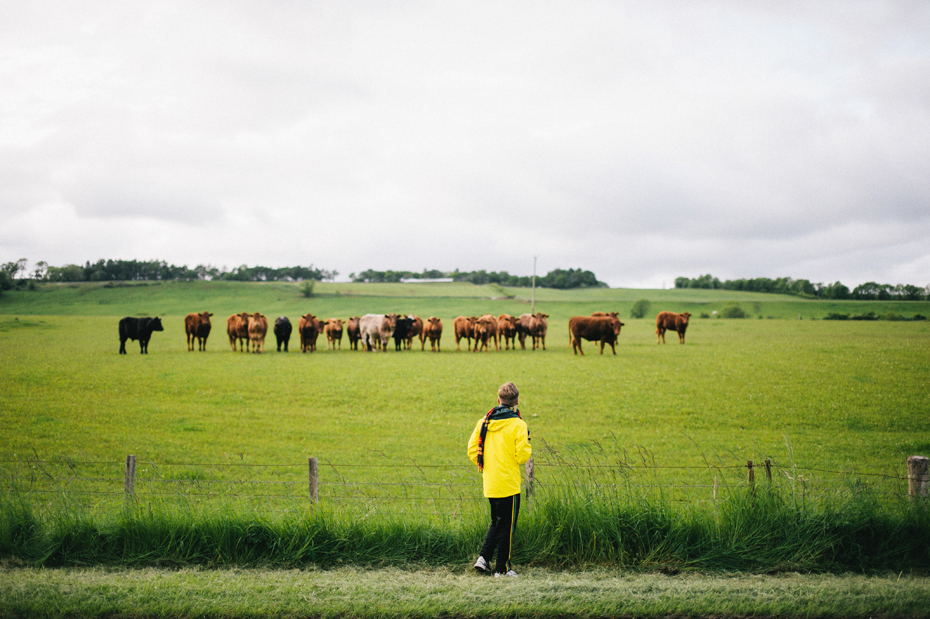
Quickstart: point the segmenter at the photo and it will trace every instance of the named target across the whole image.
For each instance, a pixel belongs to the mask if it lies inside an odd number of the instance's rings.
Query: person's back
[[[495,575],[504,574],[515,576],[510,564],[512,538],[518,515],[522,477],[520,466],[528,461],[532,453],[527,425],[516,408],[519,402],[519,393],[514,383],[507,383],[499,388],[498,405],[479,420],[470,438],[468,446],[468,456],[482,471],[484,494],[491,504],[491,522],[485,542],[475,568],[484,572],[489,571],[489,562],[497,549],[498,555]]]

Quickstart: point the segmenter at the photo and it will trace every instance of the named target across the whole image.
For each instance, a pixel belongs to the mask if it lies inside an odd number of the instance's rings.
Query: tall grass
[[[789,485],[763,484],[723,487],[713,504],[679,504],[663,495],[662,487],[647,487],[616,476],[615,483],[571,483],[571,472],[566,470],[566,482],[538,488],[521,513],[514,558],[518,564],[551,568],[609,566],[637,569],[830,572],[925,571],[930,567],[930,510],[925,502],[879,499],[866,487],[854,484],[813,496],[796,494]],[[259,509],[235,500],[206,503],[179,501],[128,502],[122,508],[97,509],[68,502],[67,497],[45,506],[9,492],[0,499],[0,558],[31,566],[111,565],[116,566],[240,566],[272,568],[362,566],[449,565],[466,563],[475,557],[486,527],[486,506],[477,503],[471,512],[452,516],[400,513],[369,504],[355,507],[295,504]]]

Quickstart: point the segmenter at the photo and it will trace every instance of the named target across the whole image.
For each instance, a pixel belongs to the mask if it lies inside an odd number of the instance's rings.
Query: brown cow
[[[545,350],[545,341],[547,330],[547,319],[549,315],[539,312],[537,312],[532,318],[529,329],[529,334],[532,338],[533,342],[533,350],[534,350],[541,345],[542,349]]]
[[[474,330],[475,344],[473,352],[477,352],[480,348],[489,352],[489,339],[494,342],[496,350],[499,351],[499,341],[497,335],[497,318],[490,314],[485,314],[478,318],[475,323]]]
[[[518,333],[518,318],[509,314],[501,314],[498,318],[498,331],[499,337],[504,339],[505,347],[516,348],[516,340]]]
[[[467,339],[467,350],[471,352],[471,341],[475,334],[475,324],[478,318],[473,316],[469,317],[459,316],[454,319],[453,326],[457,349],[460,350],[460,340],[464,338]]]
[[[350,349],[358,350],[358,343],[361,338],[359,323],[360,317],[356,316],[354,317],[349,317],[346,324],[346,331],[350,344]]]
[[[425,341],[423,331],[424,324],[421,318],[418,316],[410,314],[406,316],[412,320],[412,323],[406,339],[405,345],[408,350],[412,348],[414,338],[417,337],[421,340],[421,350],[425,349]]]
[[[521,349],[525,349],[525,342],[526,338],[530,333],[530,327],[533,320],[533,315],[524,312],[516,321],[515,326],[517,336],[521,345]]]
[[[663,311],[658,314],[656,320],[656,325],[657,343],[665,343],[665,334],[666,330],[672,330],[678,333],[680,344],[685,344],[685,334],[691,314],[687,312],[679,314],[673,312]]]
[[[232,352],[236,352],[236,344],[238,339],[239,345],[239,350],[243,352],[247,351],[249,342],[248,323],[250,314],[246,312],[232,315],[227,319],[227,332],[229,339]]]
[[[595,312],[590,315],[593,317],[607,317],[607,316],[615,318],[619,320],[619,316],[618,312],[611,312],[607,313],[603,312]]]
[[[343,323],[341,319],[335,318],[330,318],[324,323],[324,330],[327,340],[327,347],[334,349],[338,346],[340,350],[343,333]]]
[[[385,314],[380,323],[379,332],[381,344],[381,351],[386,352],[389,341],[394,335],[395,328],[399,317],[399,315],[395,313]]]
[[[302,352],[314,352],[316,349],[316,344],[318,337],[323,329],[323,324],[313,315],[308,313],[304,315],[299,319],[298,326],[298,334],[300,339]]]
[[[605,344],[610,344],[614,355],[616,355],[615,345],[623,323],[614,316],[596,316],[588,317],[576,316],[569,319],[569,334],[574,353],[584,355],[581,343],[582,339],[601,343],[601,354],[603,354]]]
[[[425,321],[423,332],[426,337],[430,340],[431,346],[431,350],[434,352],[440,352],[440,342],[443,328],[441,320],[438,317],[432,316]]]
[[[515,350],[515,339],[517,334],[516,323],[516,319],[514,316],[507,314],[501,314],[498,318],[498,339],[504,341],[505,345],[505,350],[510,350],[511,344]]]
[[[214,314],[207,312],[203,312],[199,314],[192,313],[185,316],[185,328],[188,346],[188,351],[194,351],[195,339],[198,346],[198,350],[205,351],[206,343],[212,326],[209,318]]]
[[[248,331],[253,353],[260,353],[264,352],[264,342],[267,331],[268,324],[267,319],[263,314],[256,312],[249,317],[248,326]]]

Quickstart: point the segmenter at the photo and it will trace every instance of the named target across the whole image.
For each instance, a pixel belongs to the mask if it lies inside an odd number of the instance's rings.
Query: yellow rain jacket
[[[527,424],[520,418],[495,419],[492,413],[484,443],[483,458],[484,463],[483,478],[483,489],[485,498],[499,498],[520,494],[522,478],[520,466],[524,464],[530,459],[532,452]],[[479,439],[484,416],[478,422],[468,442],[468,457],[477,465]]]

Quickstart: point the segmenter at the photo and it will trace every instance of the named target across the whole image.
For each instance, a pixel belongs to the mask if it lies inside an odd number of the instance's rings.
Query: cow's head
[[[687,312],[680,314],[682,321],[683,324],[687,325],[691,314]]]
[[[202,323],[209,324],[210,322],[209,318],[215,314],[208,312],[203,312],[199,315],[202,322]]]
[[[154,317],[149,324],[151,325],[153,331],[163,331],[163,326],[159,317]]]

